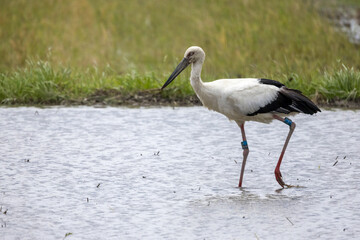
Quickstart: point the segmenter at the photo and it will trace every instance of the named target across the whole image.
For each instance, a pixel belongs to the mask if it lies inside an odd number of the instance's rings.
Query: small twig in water
[[[334,167],[338,162],[338,161],[337,159],[333,165]]]
[[[64,238],[62,239],[64,239],[69,236],[73,234],[70,232],[68,233],[66,233]]]
[[[6,227],[6,222],[4,221],[2,222],[5,224],[1,224],[1,227],[4,228]]]
[[[285,218],[293,225],[294,225],[292,221],[287,217]]]

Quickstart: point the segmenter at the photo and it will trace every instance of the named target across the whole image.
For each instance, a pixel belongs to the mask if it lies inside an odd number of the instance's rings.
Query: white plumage
[[[249,78],[243,79],[222,79],[211,82],[202,83],[202,88],[206,90],[199,91],[193,86],[197,95],[203,104],[205,106],[212,110],[216,111],[223,114],[231,120],[243,122],[244,121],[255,121],[267,123],[273,120],[272,114],[259,114],[259,116],[247,116],[247,114],[255,112],[275,100],[278,94],[279,89],[276,86],[260,84],[259,79]],[[219,96],[221,97],[214,97]]]
[[[194,46],[187,49],[183,59],[165,83],[162,88],[163,89],[173,81],[190,63],[192,67],[190,82],[196,94],[204,106],[210,109],[218,112],[235,121],[241,129],[243,140],[242,144],[244,157],[239,182],[239,187],[242,187],[242,180],[247,157],[249,152],[245,134],[244,125],[245,121],[255,121],[265,123],[269,123],[274,119],[279,120],[289,125],[290,130],[275,170],[276,179],[282,187],[287,186],[283,181],[280,171],[280,165],[291,135],[295,128],[295,124],[289,118],[281,118],[285,115],[291,115],[299,113],[313,114],[321,110],[299,91],[287,88],[281,83],[273,80],[265,79],[248,78],[232,79],[221,79],[211,82],[203,82],[201,79],[201,72],[205,57],[205,52],[199,47]]]

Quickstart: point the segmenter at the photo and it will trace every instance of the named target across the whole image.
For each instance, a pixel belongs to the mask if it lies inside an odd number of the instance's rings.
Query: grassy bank
[[[82,103],[92,100],[122,103],[131,97],[147,92],[149,97],[154,96],[156,102],[158,98],[191,99],[194,94],[188,83],[189,72],[181,76],[170,89],[162,93],[148,90],[160,87],[182,56],[185,49],[192,45],[202,46],[207,55],[202,77],[206,81],[227,77],[263,77],[276,79],[291,87],[299,89],[312,98],[330,101],[338,99],[355,100],[360,98],[360,47],[349,43],[345,35],[335,30],[327,20],[318,15],[318,11],[321,7],[317,1],[305,1],[287,0],[265,1],[258,0],[246,1],[167,1],[165,5],[161,0],[145,1],[110,1],[102,2],[93,0],[35,1],[18,0],[10,1],[1,1],[0,16],[0,103],[5,104],[37,104]]]
[[[109,66],[101,70],[95,66],[81,71],[73,71],[73,69],[66,67],[58,67],[54,68],[50,62],[42,61],[28,60],[25,67],[6,73],[0,73],[0,99],[2,104],[93,104],[98,102],[112,104],[125,104],[141,93],[144,100],[149,101],[153,94],[159,102],[163,97],[165,101],[173,100],[180,101],[183,99],[193,99],[194,92],[184,78],[174,87],[168,91],[160,92],[158,89],[163,82],[156,77],[154,73],[142,74],[132,71],[126,74],[119,74]]]

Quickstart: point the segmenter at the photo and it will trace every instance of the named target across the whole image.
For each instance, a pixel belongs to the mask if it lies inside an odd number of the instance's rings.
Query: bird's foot
[[[280,184],[283,189],[285,187],[283,186],[287,186],[289,185],[285,184],[282,178],[282,175],[279,169],[275,169],[275,176],[278,183]]]
[[[282,178],[282,176],[280,170],[275,170],[275,176],[278,183],[280,184],[283,189],[285,187],[290,188],[294,187],[298,187],[300,186],[296,186],[287,184],[286,185]]]

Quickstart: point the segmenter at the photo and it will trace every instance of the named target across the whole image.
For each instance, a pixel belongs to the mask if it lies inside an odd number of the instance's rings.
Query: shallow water
[[[242,156],[240,131],[234,122],[230,122],[221,115],[201,107],[181,108],[97,108],[87,107],[65,108],[22,108],[0,108],[0,207],[0,239],[63,239],[65,235],[71,233],[66,239],[354,239],[360,237],[360,137],[359,133],[360,111],[324,111],[315,116],[298,115],[292,119],[298,124],[282,163],[281,170],[286,183],[301,186],[297,188],[281,189],[275,179],[273,172],[288,130],[287,126],[279,122],[274,122],[269,125],[250,122],[245,124],[250,150],[244,178],[244,189],[237,188]]]

